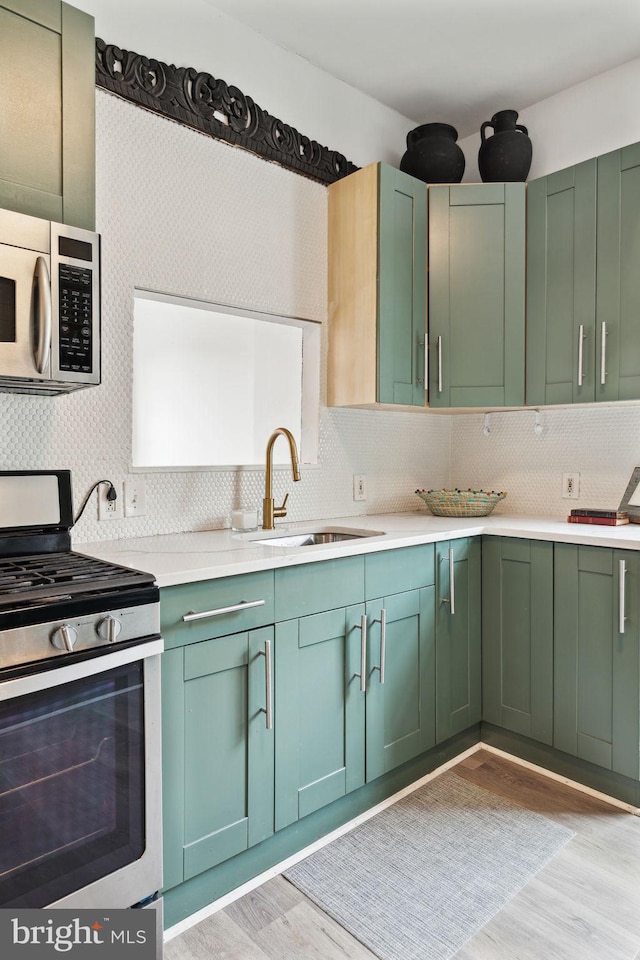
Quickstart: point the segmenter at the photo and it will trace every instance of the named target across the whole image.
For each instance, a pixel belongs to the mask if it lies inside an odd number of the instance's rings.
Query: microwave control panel
[[[92,373],[93,334],[92,311],[92,268],[59,263],[59,367],[61,371],[70,371],[82,373]]]

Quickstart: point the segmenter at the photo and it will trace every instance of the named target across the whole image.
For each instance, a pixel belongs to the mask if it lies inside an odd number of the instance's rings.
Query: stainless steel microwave
[[[101,383],[100,309],[100,236],[93,232],[0,209],[0,391],[49,395],[64,393]]]

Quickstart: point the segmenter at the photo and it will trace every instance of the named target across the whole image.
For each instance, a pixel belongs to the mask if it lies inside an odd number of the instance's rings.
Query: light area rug
[[[382,960],[448,960],[525,886],[574,834],[571,830],[447,772],[438,777],[286,871],[284,876]]]

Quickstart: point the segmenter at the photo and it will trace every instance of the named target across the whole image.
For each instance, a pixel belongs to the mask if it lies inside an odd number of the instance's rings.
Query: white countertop
[[[276,530],[237,535],[227,529],[162,535],[142,538],[74,544],[74,550],[122,565],[152,573],[161,587],[355,555],[448,539],[484,534],[612,547],[634,550],[640,549],[640,525],[630,524],[617,527],[569,523],[542,517],[507,515],[463,519],[435,517],[424,512],[339,518],[297,523],[278,523]],[[269,537],[304,531],[320,531],[324,529],[374,531],[377,535],[334,544],[300,547],[277,547],[249,541],[248,537]]]

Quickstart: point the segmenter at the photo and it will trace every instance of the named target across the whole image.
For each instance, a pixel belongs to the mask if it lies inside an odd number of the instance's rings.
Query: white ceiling
[[[498,109],[511,108],[520,110],[572,85],[640,56],[640,0],[205,0],[273,42],[419,123],[437,121],[452,122],[461,137],[471,134]]]

